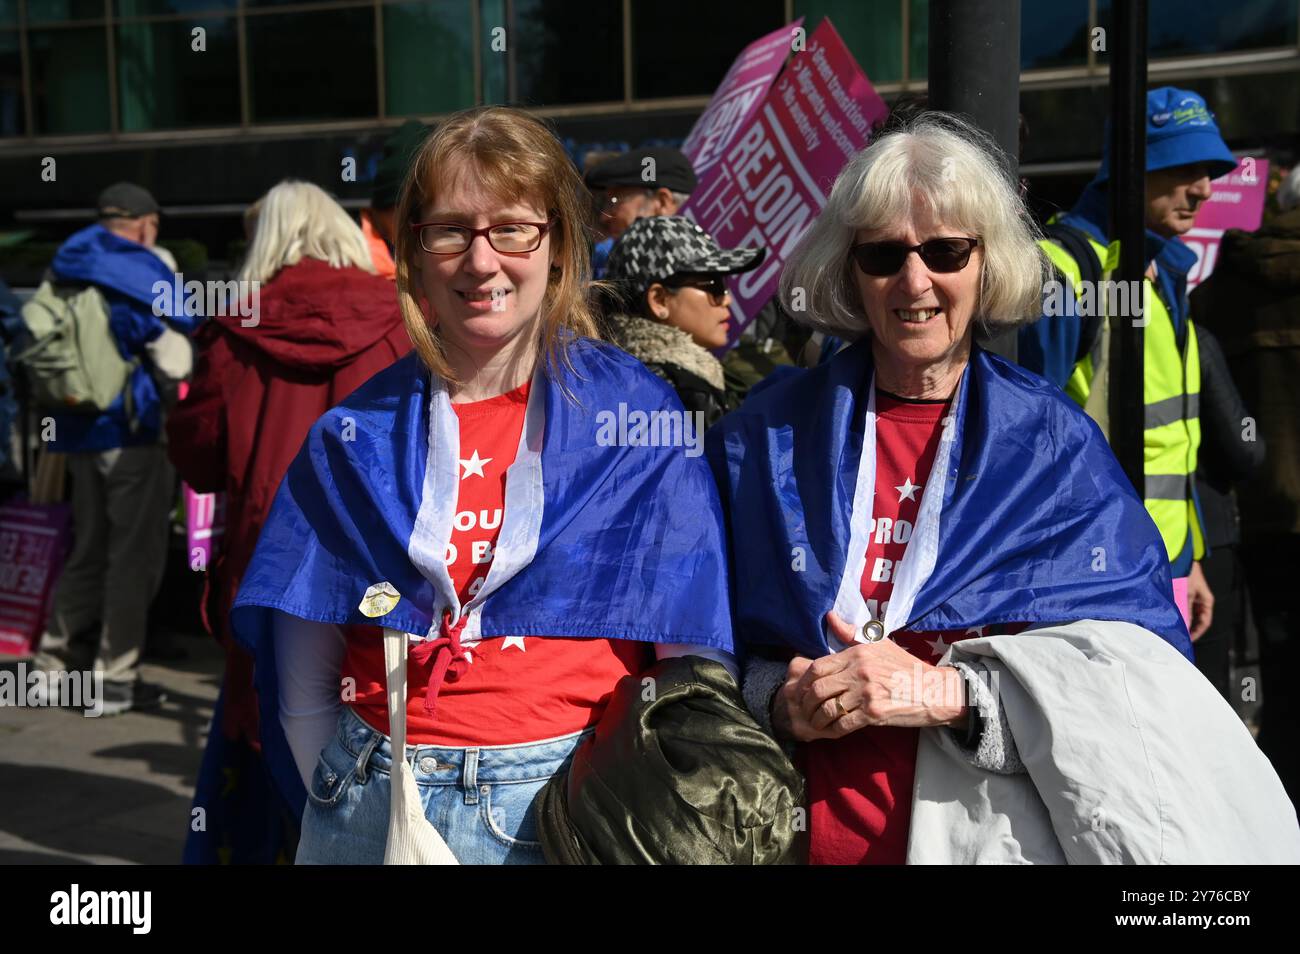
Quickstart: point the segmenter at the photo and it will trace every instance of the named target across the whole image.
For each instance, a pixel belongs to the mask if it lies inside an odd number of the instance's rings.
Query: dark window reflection
[[[1226,3],[1188,3],[1183,0],[1149,0],[1148,49],[1151,56],[1169,56],[1220,53],[1280,46],[1294,46],[1297,41],[1297,5],[1295,0],[1236,0]],[[1098,0],[1098,23],[1109,31],[1113,18],[1112,0]]]
[[[105,9],[102,0],[27,0],[28,23],[58,22],[91,19],[100,19],[104,17]]]
[[[735,57],[749,43],[786,23],[783,0],[752,0],[704,3],[699,0],[662,0],[653,3],[633,2],[633,26],[634,98],[653,98],[712,94]]]
[[[238,6],[237,0],[114,0],[114,8],[118,17],[129,17],[229,10],[233,12]]]
[[[902,76],[902,7],[898,0],[796,0],[793,7],[794,17],[805,16],[804,27],[811,34],[824,17],[829,18],[848,49],[873,83],[897,82]]]
[[[23,135],[25,131],[23,107],[20,52],[18,32],[0,33],[0,136],[16,136]]]
[[[1050,4],[1025,3],[1021,5],[1021,69],[1028,69],[1086,65],[1090,44],[1088,0],[1055,0]]]
[[[240,114],[236,27],[234,19],[132,23],[117,26],[117,59],[120,127],[125,131],[239,124]],[[200,27],[205,30],[205,51],[194,50],[193,29]]]
[[[446,112],[473,105],[472,25],[468,0],[437,0],[433,2],[417,2],[385,5],[383,9],[386,83],[386,108],[389,115],[404,115]]]
[[[106,132],[110,127],[106,38],[104,27],[28,31],[36,134],[64,134]]]
[[[928,0],[909,0],[909,42],[908,78],[913,81],[925,81],[928,75],[928,27],[929,5]]]
[[[507,25],[505,0],[480,0],[481,43],[480,52],[482,75],[482,102],[490,104],[502,104],[508,101],[508,64],[507,53],[493,48],[497,29],[505,30]],[[507,30],[507,51],[509,46]]]
[[[373,116],[378,112],[373,8],[367,7],[308,13],[249,16],[246,25],[249,53],[252,119],[258,122],[340,119]]]
[[[622,17],[620,0],[589,0],[581,4],[569,0],[514,0],[515,29],[508,40],[513,42],[518,102],[528,105],[554,105],[622,100],[623,96],[622,63]]]
[[[271,7],[289,5],[300,5],[304,3],[332,3],[355,2],[355,0],[245,0],[245,5],[250,8],[261,7]]]

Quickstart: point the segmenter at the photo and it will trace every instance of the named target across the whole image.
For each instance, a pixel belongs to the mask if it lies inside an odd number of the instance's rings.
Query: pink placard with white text
[[[11,502],[0,507],[0,655],[22,656],[35,652],[47,619],[54,588],[59,576],[70,541],[71,506],[67,504],[34,504],[23,502]]]
[[[682,150],[689,160],[697,176],[701,176],[717,162],[737,131],[751,119],[791,51],[794,39],[803,22],[802,16],[792,23],[749,44],[736,58],[683,143]]]
[[[1212,197],[1200,207],[1194,226],[1181,240],[1197,254],[1197,263],[1189,270],[1188,283],[1189,291],[1208,278],[1216,265],[1222,235],[1227,229],[1256,230],[1260,226],[1267,193],[1269,161],[1246,157],[1238,165],[1236,169],[1214,181]]]
[[[849,160],[868,143],[875,127],[887,115],[887,108],[826,18],[808,39],[805,51],[797,51],[756,110],[752,121],[739,129],[716,163],[706,172],[680,213],[704,227],[723,248],[764,247],[768,254],[759,268],[731,279],[733,321],[729,334],[729,347],[775,293],[782,267],[800,238],[825,205],[832,183]]]
[[[193,569],[204,569],[211,565],[224,530],[225,518],[225,493],[196,493],[188,485],[182,484],[187,522],[187,545],[190,563]]]

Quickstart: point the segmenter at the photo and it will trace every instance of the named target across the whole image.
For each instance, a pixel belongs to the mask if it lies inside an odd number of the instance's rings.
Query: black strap
[[[1062,247],[1079,266],[1081,279],[1093,289],[1093,301],[1098,303],[1101,292],[1102,264],[1086,235],[1079,229],[1060,223],[1051,223],[1045,229],[1047,237]],[[1100,333],[1102,320],[1100,314],[1080,318],[1080,335],[1075,357],[1076,364],[1090,353]],[[1068,276],[1061,276],[1064,280],[1069,281]]]

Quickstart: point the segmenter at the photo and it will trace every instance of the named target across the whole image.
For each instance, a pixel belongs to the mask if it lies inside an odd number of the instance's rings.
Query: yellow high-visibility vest
[[[1172,318],[1151,279],[1144,278],[1146,325],[1144,329],[1144,502],[1164,541],[1169,559],[1174,561],[1184,549],[1190,532],[1195,560],[1201,559],[1205,552],[1204,535],[1194,504],[1193,483],[1201,437],[1199,419],[1200,366],[1196,334],[1189,317],[1183,347],[1179,349]],[[1102,317],[1101,330],[1089,353],[1077,362],[1064,391],[1088,413],[1109,437],[1108,376],[1106,363],[1111,329],[1107,295],[1097,288],[1091,298]],[[1080,267],[1061,246],[1046,238],[1039,245],[1080,294],[1082,280]],[[1119,242],[1114,242],[1109,248],[1087,236],[1102,265],[1102,282],[1111,281],[1119,266]]]

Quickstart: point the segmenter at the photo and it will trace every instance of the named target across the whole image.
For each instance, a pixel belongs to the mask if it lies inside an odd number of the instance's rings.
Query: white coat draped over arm
[[[1125,623],[1087,620],[1006,635],[973,638],[954,644],[944,661],[977,661],[987,667],[1027,774],[999,775],[974,767],[945,731],[923,729],[919,741],[907,862],[933,864],[1004,863],[1257,864],[1300,863],[1300,825],[1279,778],[1235,712],[1198,670],[1168,643],[1141,627]]]

